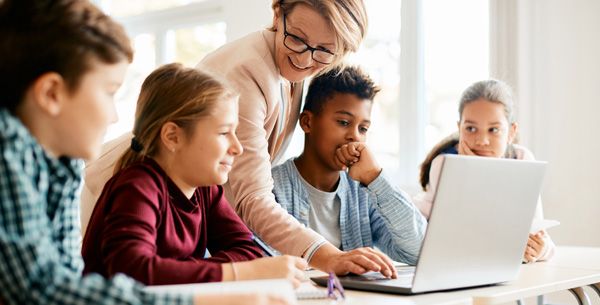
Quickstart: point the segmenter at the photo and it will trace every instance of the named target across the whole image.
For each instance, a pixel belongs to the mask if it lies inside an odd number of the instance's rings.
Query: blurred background
[[[600,136],[594,133],[600,110],[600,17],[600,1],[594,0],[488,0],[365,0],[370,20],[369,33],[359,52],[350,57],[350,62],[362,65],[383,88],[375,103],[369,137],[370,144],[377,153],[380,163],[393,174],[399,185],[413,195],[419,191],[418,180],[419,165],[433,145],[456,129],[458,99],[461,92],[473,82],[491,77],[500,79],[511,85],[517,96],[517,111],[521,143],[532,150],[536,158],[550,162],[542,194],[545,218],[560,220],[560,226],[549,229],[550,235],[558,245],[600,246],[600,177]],[[95,0],[96,4],[123,24],[133,41],[136,51],[135,59],[128,71],[126,82],[118,94],[117,105],[120,121],[110,127],[106,141],[116,137],[132,128],[136,101],[142,81],[155,67],[175,60],[193,68],[207,54],[225,43],[266,27],[272,23],[271,0]],[[303,142],[297,141],[288,149],[288,156],[299,155]],[[303,136],[298,132],[296,140],[301,140]]]

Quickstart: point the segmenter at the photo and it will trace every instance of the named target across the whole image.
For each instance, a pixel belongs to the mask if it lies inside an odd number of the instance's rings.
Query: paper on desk
[[[534,234],[538,232],[560,224],[560,222],[556,220],[546,219],[534,219],[530,229],[530,234]]]
[[[211,283],[189,284],[170,285],[150,286],[146,286],[144,289],[151,292],[158,293],[204,295],[213,294],[254,294],[259,293],[278,296],[285,298],[291,304],[296,304],[296,296],[293,287],[289,281],[285,279],[271,279],[267,280],[259,280]]]

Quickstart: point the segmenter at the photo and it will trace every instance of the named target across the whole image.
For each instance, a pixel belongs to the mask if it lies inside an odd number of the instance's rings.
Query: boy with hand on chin
[[[393,259],[412,265],[416,263],[424,236],[427,222],[414,205],[408,195],[392,184],[386,173],[377,162],[366,142],[367,132],[371,124],[371,113],[373,99],[380,89],[359,68],[349,67],[341,71],[337,70],[315,77],[310,84],[304,108],[298,121],[305,134],[304,150],[301,155],[273,168],[274,192],[277,201],[292,215],[307,226],[322,235],[334,245],[345,251],[363,247],[376,246]]]

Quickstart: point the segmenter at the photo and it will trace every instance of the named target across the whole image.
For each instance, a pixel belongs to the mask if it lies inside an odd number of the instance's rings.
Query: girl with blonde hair
[[[223,195],[223,186],[234,160],[243,150],[235,134],[238,123],[237,103],[239,97],[230,87],[210,74],[176,64],[170,64],[159,68],[150,74],[143,84],[140,94],[131,144],[118,162],[115,175],[107,182],[95,208],[83,242],[82,252],[85,263],[84,274],[95,272],[108,278],[120,272],[148,285],[155,285],[276,278],[287,278],[298,287],[307,263],[300,258],[286,256],[258,259],[263,253],[251,242],[251,233],[233,211]],[[207,249],[212,256],[204,257]]]

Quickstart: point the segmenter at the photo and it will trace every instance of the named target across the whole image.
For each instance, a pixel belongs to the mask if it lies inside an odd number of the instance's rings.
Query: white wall
[[[546,218],[561,220],[562,225],[548,231],[558,245],[600,246],[600,157],[600,137],[598,133],[600,110],[600,17],[600,0],[530,0],[518,2],[518,57],[516,71],[522,139],[522,143],[531,148],[538,159],[548,161],[550,165],[547,173],[542,196]]]

